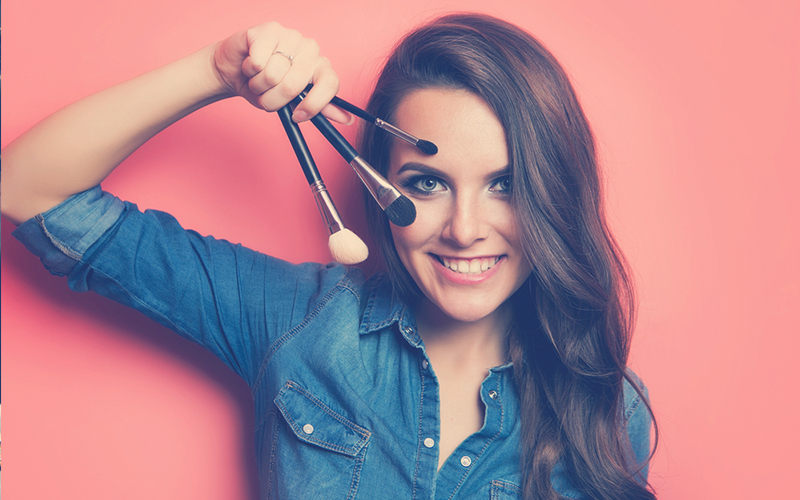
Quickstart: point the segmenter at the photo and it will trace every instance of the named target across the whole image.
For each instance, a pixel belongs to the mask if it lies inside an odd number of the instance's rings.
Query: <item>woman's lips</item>
[[[430,254],[438,265],[435,266],[443,276],[449,280],[458,284],[474,284],[482,282],[486,280],[495,274],[500,266],[505,260],[505,256],[499,256],[481,257],[469,259],[461,259]]]

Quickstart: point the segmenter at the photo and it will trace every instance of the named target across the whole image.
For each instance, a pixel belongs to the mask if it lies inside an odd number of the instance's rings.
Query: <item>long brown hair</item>
[[[413,90],[434,87],[465,89],[484,99],[504,126],[511,169],[512,196],[522,244],[534,272],[512,299],[515,305],[515,324],[509,346],[521,408],[522,436],[520,449],[524,499],[557,499],[549,479],[556,464],[562,462],[571,482],[589,498],[618,500],[656,498],[643,484],[642,465],[634,462],[622,417],[623,380],[630,379],[626,367],[634,309],[633,290],[626,263],[607,226],[593,136],[567,75],[552,55],[531,35],[508,23],[482,14],[456,14],[442,17],[411,32],[395,48],[380,75],[367,108],[369,112],[391,122],[399,103]],[[395,249],[387,219],[373,202],[366,205],[373,237],[378,241],[396,293],[412,304],[419,296],[419,289],[401,263]],[[365,159],[385,174],[388,169],[391,138],[373,127],[364,127],[360,136],[360,149]]]

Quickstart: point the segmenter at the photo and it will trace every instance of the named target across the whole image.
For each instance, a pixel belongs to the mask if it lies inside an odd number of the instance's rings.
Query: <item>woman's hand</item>
[[[322,110],[326,117],[342,123],[350,123],[351,115],[328,103],[338,90],[338,78],[327,59],[319,55],[319,48],[315,42],[275,23],[267,23],[236,34],[221,42],[149,72],[86,97],[52,114],[3,149],[2,214],[16,224],[54,206],[72,195],[97,185],[130,154],[157,133],[176,121],[202,107],[226,97],[241,95],[258,107],[271,111],[279,109],[300,93],[308,83],[314,83],[313,88],[295,111],[295,121],[306,120]]]
[[[276,22],[268,22],[237,33],[217,44],[214,54],[214,68],[222,87],[229,94],[242,96],[255,106],[272,112],[284,106],[299,94],[310,83],[314,84],[313,88],[295,110],[293,117],[296,122],[307,120],[321,111],[329,119],[346,124],[352,122],[352,115],[328,103],[339,90],[339,80],[328,59],[320,55],[319,45],[313,40],[302,36],[298,31],[285,28]]]

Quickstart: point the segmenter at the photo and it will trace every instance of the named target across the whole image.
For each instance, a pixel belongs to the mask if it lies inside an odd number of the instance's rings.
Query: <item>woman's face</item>
[[[414,202],[417,212],[416,222],[407,227],[391,226],[395,246],[401,260],[424,294],[441,312],[458,321],[474,322],[490,316],[517,290],[530,274],[531,268],[520,247],[513,209],[510,203],[509,160],[503,126],[482,99],[467,91],[441,88],[414,91],[402,101],[396,112],[395,126],[438,145],[439,152],[432,156],[425,155],[415,147],[400,141],[393,142],[390,160],[389,180]]]

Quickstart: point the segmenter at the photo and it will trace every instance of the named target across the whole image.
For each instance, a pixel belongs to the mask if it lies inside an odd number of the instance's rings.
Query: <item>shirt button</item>
[[[431,438],[427,438],[425,439],[424,439],[423,443],[425,447],[430,448],[434,447],[435,443],[433,439]]]
[[[404,329],[404,332],[407,334],[411,335],[413,332],[414,331],[412,327],[408,326],[407,325]]]
[[[304,433],[309,434],[309,435],[313,433],[314,429],[313,425],[309,424],[305,424],[302,429]]]
[[[421,364],[423,370],[427,370],[429,366],[429,362],[427,360],[423,360]]]
[[[495,400],[498,398],[498,394],[496,391],[492,390],[491,389],[488,394],[491,399]]]
[[[461,465],[465,467],[469,467],[471,464],[471,460],[469,456],[463,456],[460,461]]]

